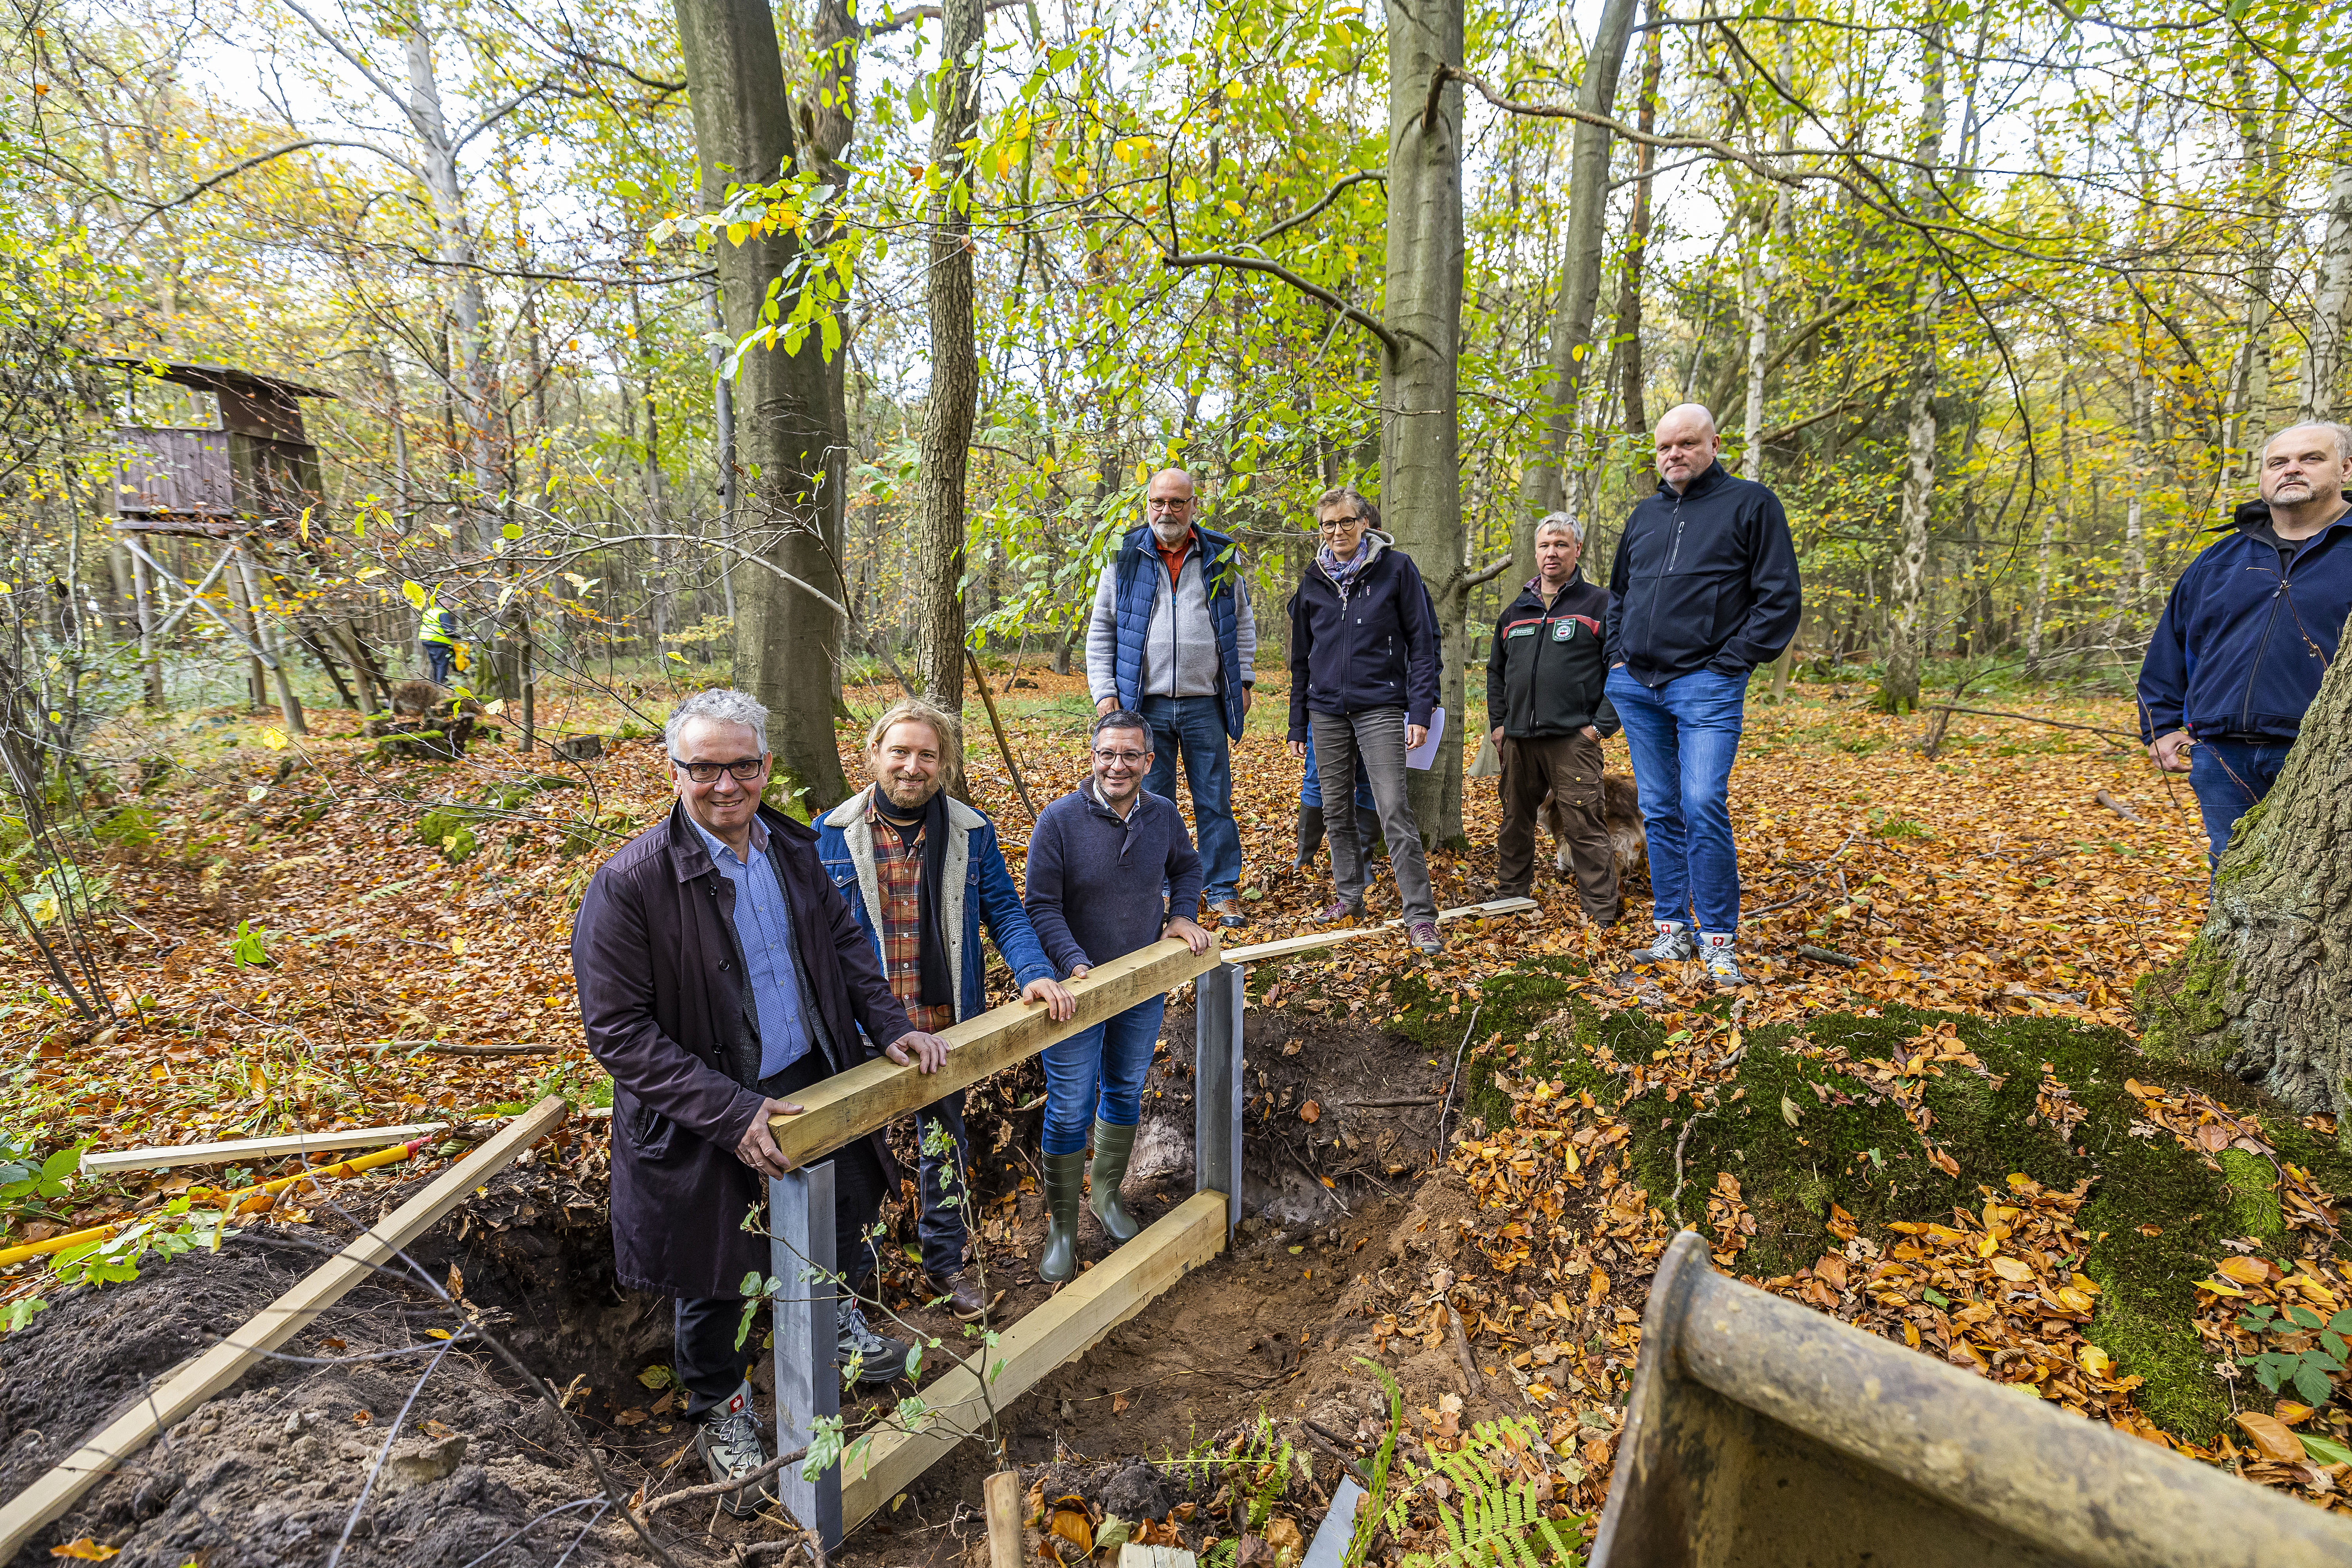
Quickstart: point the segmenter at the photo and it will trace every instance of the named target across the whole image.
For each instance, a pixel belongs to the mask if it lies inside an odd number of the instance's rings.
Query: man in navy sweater
[[[2231,536],[2204,549],[2177,582],[2146,654],[2138,683],[2143,737],[2160,768],[2189,774],[2216,866],[2236,822],[2273,787],[2336,649],[2352,602],[2352,434],[2342,425],[2314,423],[2291,427],[2265,443],[2259,478],[2261,499],[2237,507]]]
[[[1115,709],[1092,725],[1092,777],[1039,814],[1027,851],[1025,909],[1048,960],[1072,980],[1084,979],[1092,967],[1169,937],[1181,938],[1197,955],[1209,948],[1211,936],[1183,912],[1197,909],[1203,870],[1175,804],[1140,787],[1154,761],[1151,728],[1140,714]],[[1042,1159],[1049,1227],[1039,1274],[1049,1284],[1075,1278],[1080,1189],[1091,1178],[1090,1209],[1115,1244],[1130,1240],[1141,1226],[1118,1201],[1139,1118],[1141,1091],[1164,1015],[1165,995],[1158,994],[1044,1051],[1047,1084]],[[1094,1154],[1090,1172],[1084,1157],[1091,1112]]]

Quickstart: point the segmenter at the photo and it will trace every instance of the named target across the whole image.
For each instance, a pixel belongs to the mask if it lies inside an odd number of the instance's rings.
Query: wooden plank
[[[83,1173],[110,1173],[115,1172],[271,1159],[293,1155],[388,1146],[446,1130],[447,1123],[436,1121],[373,1128],[356,1128],[169,1147],[160,1146],[119,1151],[85,1152],[79,1164]]]
[[[310,1152],[383,1147],[450,1129],[449,1121],[431,1121],[421,1123],[305,1131],[264,1138],[84,1153],[79,1169],[86,1173],[109,1173],[127,1170],[159,1170],[183,1166],[222,1163],[245,1159],[268,1160]],[[576,1114],[582,1120],[610,1118],[610,1106],[582,1108]]]
[[[1392,919],[1379,925],[1341,928],[1276,940],[1273,942],[1227,950],[1223,962],[1238,964],[1289,956],[1402,928],[1405,922]],[[1538,911],[1540,907],[1533,899],[1522,897],[1498,900],[1442,910],[1436,918],[1442,922],[1468,918],[1485,918]]]
[[[970,1434],[986,1432],[990,1400],[1000,1411],[1053,1371],[1079,1355],[1223,1248],[1225,1238],[1225,1198],[1221,1193],[1201,1193],[1184,1202],[1004,1331],[993,1353],[1000,1365],[982,1399],[980,1376],[970,1361],[957,1365],[923,1388],[920,1394],[935,1415],[923,1431],[891,1431],[877,1436],[863,1461],[845,1467],[841,1485],[844,1528],[853,1531]]]
[[[772,1128],[786,1160],[796,1165],[812,1162],[857,1138],[888,1125],[958,1089],[961,1089],[1213,968],[1221,962],[1217,945],[1196,956],[1181,940],[1166,938],[1090,970],[1087,979],[1069,984],[1077,1005],[1072,1019],[1056,1024],[1042,1004],[1013,1002],[940,1032],[950,1047],[945,1067],[930,1076],[877,1057],[799,1092],[801,1115],[772,1118]]]
[[[564,1101],[551,1095],[475,1150],[327,1263],[307,1276],[222,1342],[178,1367],[156,1387],[61,1463],[0,1509],[0,1563],[11,1562],[30,1538],[157,1435],[235,1383],[261,1354],[282,1344],[496,1173],[565,1119]]]

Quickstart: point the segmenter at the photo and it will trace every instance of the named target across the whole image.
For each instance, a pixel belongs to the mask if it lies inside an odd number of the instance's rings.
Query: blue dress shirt
[[[793,958],[792,921],[780,870],[772,864],[765,827],[755,816],[751,823],[751,860],[748,863],[698,822],[693,822],[719,870],[735,888],[733,920],[755,1007],[761,1042],[761,1076],[764,1079],[798,1061],[811,1048],[798,975]]]

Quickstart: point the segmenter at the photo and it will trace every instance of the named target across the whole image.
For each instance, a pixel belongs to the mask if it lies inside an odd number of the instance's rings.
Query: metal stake
[[[839,1414],[838,1334],[835,1280],[835,1167],[830,1160],[769,1182],[772,1273],[780,1283],[772,1306],[777,1453],[789,1452],[813,1441],[816,1422]],[[786,1467],[777,1477],[779,1499],[795,1520],[816,1533],[828,1552],[839,1545],[843,1535],[840,1471],[836,1463],[814,1481],[803,1479],[798,1464]]]
[[[1240,966],[1223,963],[1196,979],[1195,1146],[1196,1192],[1216,1191],[1227,1194],[1227,1244],[1243,1214],[1243,1029],[1246,970]]]

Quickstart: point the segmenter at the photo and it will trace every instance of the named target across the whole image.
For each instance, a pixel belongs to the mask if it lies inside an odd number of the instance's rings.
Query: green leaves
[[[272,963],[265,944],[266,929],[248,920],[241,920],[227,946],[233,963],[239,967],[263,967]]]

